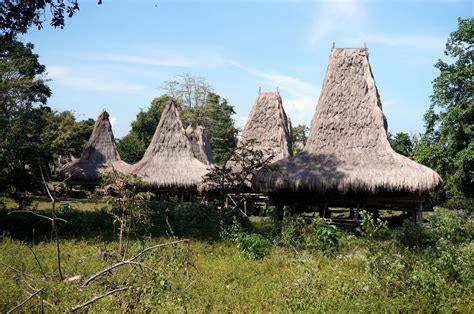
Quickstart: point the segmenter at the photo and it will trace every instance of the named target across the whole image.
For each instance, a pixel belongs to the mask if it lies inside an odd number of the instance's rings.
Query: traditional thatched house
[[[270,192],[276,203],[285,204],[324,204],[331,206],[377,208],[381,209],[388,205],[415,208],[419,208],[427,193],[437,189],[442,183],[440,176],[433,170],[396,153],[391,147],[387,137],[387,124],[369,63],[367,49],[333,49],[319,100],[311,126],[309,138],[302,154],[283,159],[275,163],[277,170],[261,173],[254,179],[254,186],[261,191]]]
[[[196,158],[203,163],[207,165],[212,165],[215,163],[213,159],[211,148],[209,141],[205,132],[204,127],[200,126],[193,128],[190,124],[185,131],[188,138],[191,143],[192,150]]]
[[[121,160],[115,144],[114,137],[112,131],[112,127],[109,120],[109,114],[104,110],[98,117],[95,123],[94,128],[84,151],[79,159],[73,160],[62,167],[60,171],[61,176],[66,178],[69,177],[68,183],[72,185],[80,184],[81,185],[96,185],[100,184],[99,171],[111,167],[121,172],[127,172],[130,166]]]
[[[282,101],[279,92],[259,92],[257,98],[246,123],[237,145],[244,145],[249,142],[253,142],[253,147],[263,152],[270,151],[274,154],[273,162],[287,157],[291,155],[291,123],[284,110]]]
[[[192,145],[187,137],[174,102],[170,101],[166,106],[161,116],[160,120],[153,137],[142,159],[136,164],[132,166],[132,172],[140,177],[152,188],[159,190],[173,191],[184,190],[194,190],[203,182],[203,177],[208,171],[208,166],[196,158],[193,152]]]

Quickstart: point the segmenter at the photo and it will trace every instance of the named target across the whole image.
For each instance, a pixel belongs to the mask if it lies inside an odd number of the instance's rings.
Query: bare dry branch
[[[76,306],[70,310],[70,313],[75,312],[80,309],[85,307],[103,298],[112,294],[126,290],[131,288],[131,286],[126,286],[128,287],[117,288],[119,289],[112,290],[102,295],[95,297],[88,301],[82,304],[80,304]]]
[[[4,264],[6,263],[0,261],[0,265],[2,265],[9,269],[14,271],[22,275],[26,276],[30,278],[33,278],[33,276],[26,273],[21,270],[15,268],[7,264]]]
[[[87,286],[92,282],[106,273],[114,269],[124,265],[131,264],[137,264],[137,262],[133,262],[137,259],[142,256],[147,252],[154,249],[166,246],[176,245],[176,244],[184,242],[188,242],[191,240],[187,239],[181,239],[183,240],[179,240],[167,243],[154,245],[145,249],[133,257],[127,260],[119,262],[104,269],[95,274],[90,277],[83,283],[82,287],[86,287]]]
[[[40,288],[40,289],[31,294],[28,298],[24,300],[16,306],[7,312],[7,314],[13,313],[15,311],[19,308],[23,306],[25,304],[31,299],[35,296],[40,293],[44,290],[44,288]]]
[[[43,215],[31,211],[25,210],[14,210],[16,211],[11,211],[6,215],[9,215],[13,213],[28,213],[42,218],[47,219],[51,221],[53,221],[53,218]],[[55,219],[66,223],[68,223],[70,222],[66,220],[61,218],[56,217]]]

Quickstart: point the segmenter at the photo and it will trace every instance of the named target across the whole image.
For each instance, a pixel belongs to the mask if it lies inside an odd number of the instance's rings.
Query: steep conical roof
[[[191,143],[186,135],[179,117],[174,101],[170,101],[162,112],[160,120],[153,137],[143,157],[138,163],[133,166],[132,173],[135,173],[151,186],[160,189],[164,188],[177,189],[196,188],[202,181],[204,176],[208,171],[207,166],[196,158],[193,153]]]
[[[84,180],[84,183],[98,183],[99,179],[99,171],[106,167],[112,166],[118,170],[124,172],[128,170],[129,165],[121,160],[115,144],[114,137],[112,131],[112,127],[109,120],[109,114],[104,110],[98,117],[95,123],[94,128],[85,149],[80,158],[67,163],[60,171],[61,175],[65,177],[71,176],[71,182],[80,183]]]
[[[291,155],[291,125],[283,108],[283,104],[279,92],[260,92],[250,113],[246,124],[237,145],[250,141],[255,141],[255,148],[264,151],[271,149],[275,156],[274,161],[287,157]]]
[[[200,161],[207,165],[213,165],[214,163],[210,144],[205,131],[204,127],[200,126],[193,128],[190,124],[185,131],[188,138],[192,145],[191,147],[195,157]]]
[[[311,126],[309,138],[302,154],[274,163],[280,171],[261,173],[255,181],[256,186],[265,191],[275,191],[282,190],[320,192],[335,191],[342,194],[350,192],[373,193],[384,191],[408,192],[414,194],[422,194],[437,189],[443,182],[436,172],[405,157],[396,153],[391,147],[387,137],[387,125],[380,99],[370,67],[367,49],[333,49],[319,100]]]

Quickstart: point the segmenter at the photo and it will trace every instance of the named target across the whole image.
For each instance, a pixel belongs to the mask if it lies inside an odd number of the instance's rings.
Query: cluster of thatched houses
[[[283,108],[282,100],[278,92],[259,93],[237,145],[253,140],[258,149],[272,149],[274,156],[272,168],[259,173],[253,178],[251,189],[255,192],[266,193],[277,206],[290,205],[309,205],[374,208],[397,207],[408,209],[420,208],[428,193],[440,187],[442,180],[436,172],[397,153],[392,149],[387,137],[387,124],[369,63],[367,48],[334,48],[331,54],[322,90],[311,125],[309,137],[302,153],[292,157],[291,146],[291,123]],[[196,190],[203,182],[203,177],[213,165],[210,146],[201,127],[184,129],[174,102],[170,102],[165,108],[152,140],[142,159],[136,165],[129,165],[122,161],[116,149],[107,112],[100,113],[86,149],[80,159],[72,161],[63,168],[62,175],[71,175],[71,182],[76,184],[97,182],[99,169],[111,166],[118,170],[138,175],[153,188],[165,190]]]

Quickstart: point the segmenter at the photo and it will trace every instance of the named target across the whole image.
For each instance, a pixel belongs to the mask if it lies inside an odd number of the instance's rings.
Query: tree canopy
[[[46,17],[50,13],[51,15],[51,20],[50,25],[56,28],[57,27],[63,28],[65,25],[65,18],[67,17],[72,18],[79,10],[79,4],[77,0],[71,0],[67,1],[61,0],[5,0],[0,3],[0,26],[4,35],[10,38],[14,37],[18,34],[22,34],[27,32],[29,27],[33,25],[39,29],[43,29],[43,23]],[[103,0],[98,0],[96,3],[101,4]]]
[[[439,71],[439,75],[433,80],[433,93],[430,106],[424,117],[426,129],[413,153],[415,159],[420,162],[433,168],[443,177],[445,184],[441,194],[442,198],[465,197],[474,198],[474,87],[473,83],[474,73],[474,52],[473,48],[474,38],[474,19],[459,19],[459,25],[457,30],[451,33],[446,45],[445,55],[449,57],[450,63],[440,60],[434,65]]]
[[[179,80],[169,81],[164,89],[171,94],[165,94],[154,99],[148,109],[140,111],[131,125],[131,131],[119,141],[117,147],[122,158],[129,163],[134,163],[141,159],[152,138],[161,116],[162,111],[169,100],[176,99],[181,120],[185,128],[190,125],[194,127],[199,125],[204,127],[211,146],[214,159],[218,164],[223,164],[229,157],[236,144],[236,130],[232,116],[235,112],[227,100],[212,92],[208,83],[203,79],[187,73],[179,77]],[[205,94],[205,100],[200,99]]]

